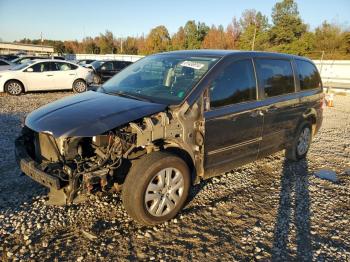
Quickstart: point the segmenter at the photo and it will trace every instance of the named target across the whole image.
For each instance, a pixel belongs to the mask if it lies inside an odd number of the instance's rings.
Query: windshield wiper
[[[119,91],[111,93],[107,93],[109,94],[116,95],[124,97],[131,98],[137,100],[149,102],[153,102],[152,101],[143,97],[132,95],[132,94]]]

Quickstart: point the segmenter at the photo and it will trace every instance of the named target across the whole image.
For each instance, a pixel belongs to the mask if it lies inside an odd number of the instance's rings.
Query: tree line
[[[234,17],[226,27],[213,25],[209,26],[202,22],[197,22],[193,20],[187,21],[185,25],[180,27],[176,33],[170,35],[166,26],[160,25],[152,29],[146,36],[119,38],[115,36],[109,30],[95,37],[86,37],[81,41],[66,41],[46,40],[42,41],[38,39],[32,40],[26,38],[18,41],[22,43],[41,44],[54,46],[55,52],[63,54],[68,53],[109,54],[135,54],[146,55],[159,52],[187,49],[228,49],[251,50],[281,52],[305,56],[318,59],[350,59],[350,30],[343,28],[339,25],[325,21],[314,30],[310,30],[309,26],[304,23],[298,11],[297,3],[293,0],[284,0],[276,3],[272,9],[271,23],[267,16],[254,9],[245,10],[239,18]]]

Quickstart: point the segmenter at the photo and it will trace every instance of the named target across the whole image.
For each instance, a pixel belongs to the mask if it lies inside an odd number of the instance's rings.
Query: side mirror
[[[25,71],[28,72],[33,72],[33,68],[29,68]]]

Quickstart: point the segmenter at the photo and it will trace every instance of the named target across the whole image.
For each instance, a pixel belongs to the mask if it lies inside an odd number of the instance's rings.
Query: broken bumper
[[[18,137],[15,141],[15,152],[16,160],[20,167],[23,173],[30,177],[37,182],[51,189],[53,189],[57,190],[61,189],[60,181],[58,178],[44,172],[38,168],[36,163],[28,154],[25,146],[23,137]]]

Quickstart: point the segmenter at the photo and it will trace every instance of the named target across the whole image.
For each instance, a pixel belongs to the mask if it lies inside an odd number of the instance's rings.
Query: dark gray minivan
[[[124,206],[130,216],[140,223],[147,225],[161,223],[174,217],[184,205],[191,185],[213,176],[284,149],[287,158],[296,161],[306,156],[312,139],[321,126],[323,97],[321,79],[313,62],[306,58],[283,54],[260,52],[198,50],[162,53],[146,57],[131,65],[109,80],[95,92],[91,91],[59,100],[36,110],[27,116],[21,135],[16,141],[16,156],[22,171],[38,182],[50,188],[49,201],[54,204],[69,204],[82,201],[86,195],[102,191],[121,191]]]

